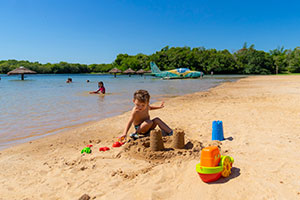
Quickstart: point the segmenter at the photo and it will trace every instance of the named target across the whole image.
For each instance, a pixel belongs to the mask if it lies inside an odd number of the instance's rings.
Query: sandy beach
[[[141,140],[118,148],[112,148],[111,145],[122,132],[130,114],[129,112],[110,118],[61,133],[19,145],[0,151],[0,199],[50,199],[79,199],[84,193],[95,199],[194,199],[300,199],[300,161],[298,152],[300,145],[300,76],[253,76],[234,82],[228,82],[208,91],[191,94],[169,99],[165,103],[165,109],[150,111],[151,118],[159,117],[167,123],[173,129],[178,128],[184,130],[186,142],[191,142],[192,147],[184,150],[172,150],[154,154],[150,152]],[[231,155],[235,160],[231,175],[209,184],[202,182],[195,170],[196,164],[200,162],[200,149],[213,144],[219,146],[223,155]],[[211,141],[212,124],[213,120],[222,120],[225,140],[221,142]],[[80,152],[88,143],[93,145],[91,154],[81,154]],[[105,152],[100,152],[99,147],[108,146],[112,149]],[[167,146],[171,139],[166,137],[165,141]]]

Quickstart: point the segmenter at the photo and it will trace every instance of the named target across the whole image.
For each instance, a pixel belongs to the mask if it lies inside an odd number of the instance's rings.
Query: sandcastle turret
[[[161,130],[152,130],[150,133],[150,147],[151,151],[160,151],[164,149],[164,145],[163,143]]]
[[[181,129],[177,129],[177,127],[174,131],[173,136],[173,140],[172,147],[175,149],[183,149],[185,146],[185,141],[184,136],[185,134],[183,130]]]

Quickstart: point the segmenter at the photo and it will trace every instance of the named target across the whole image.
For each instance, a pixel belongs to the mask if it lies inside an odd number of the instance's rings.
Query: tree
[[[254,50],[254,45],[252,45],[248,48],[246,48],[246,44],[244,44],[243,48],[234,53],[234,56],[236,60],[238,68],[242,71],[241,72],[245,74],[271,74],[273,70],[273,64],[272,57],[267,53],[263,51],[259,51],[255,49]]]
[[[289,51],[287,55],[288,69],[291,72],[295,73],[299,73],[300,71],[300,47],[296,47],[293,51]]]
[[[283,72],[287,70],[287,65],[288,65],[287,61],[286,50],[285,51],[283,46],[281,47],[277,47],[277,49],[271,50],[270,49],[270,54],[272,57],[275,67],[275,74],[277,74]]]

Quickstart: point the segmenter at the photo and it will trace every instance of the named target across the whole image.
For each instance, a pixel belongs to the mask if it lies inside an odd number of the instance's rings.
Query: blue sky
[[[232,52],[241,48],[246,41],[248,45],[254,44],[256,49],[267,51],[282,46],[288,49],[292,49],[300,45],[300,2],[294,1],[248,1],[174,0],[74,0],[0,0],[0,60],[10,59],[36,61],[43,63],[56,63],[62,61],[85,64],[100,63],[112,63],[119,53],[126,53],[130,55],[141,53],[149,55],[168,45],[172,47],[184,47],[182,46],[213,48],[220,50],[227,49]]]

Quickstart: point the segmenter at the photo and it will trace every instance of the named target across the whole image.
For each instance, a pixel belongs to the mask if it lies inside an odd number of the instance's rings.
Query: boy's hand
[[[164,102],[163,100],[160,106],[149,106],[150,108],[150,110],[152,110],[164,108]]]
[[[125,139],[127,135],[125,134],[122,135],[116,138],[123,140],[122,139],[124,138]]]
[[[122,143],[123,143],[127,140],[124,139],[127,139],[123,136],[119,137],[118,136],[118,141]]]

